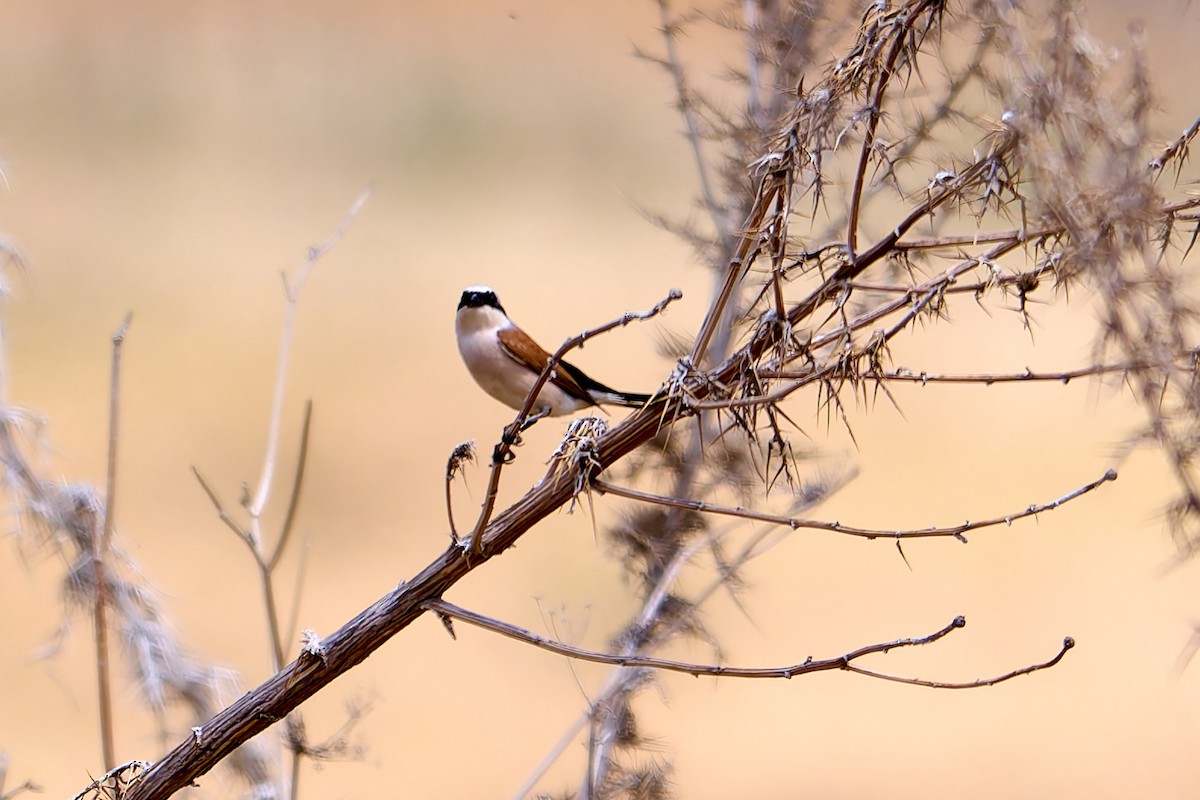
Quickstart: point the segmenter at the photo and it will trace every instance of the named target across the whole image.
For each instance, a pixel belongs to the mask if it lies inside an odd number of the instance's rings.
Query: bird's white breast
[[[533,370],[517,362],[504,350],[497,337],[499,330],[512,326],[507,317],[497,309],[489,307],[461,308],[456,317],[457,344],[462,358],[474,380],[490,395],[511,408],[520,410],[537,377]],[[533,408],[535,412],[547,407],[552,415],[566,414],[588,405],[548,382],[542,389]]]

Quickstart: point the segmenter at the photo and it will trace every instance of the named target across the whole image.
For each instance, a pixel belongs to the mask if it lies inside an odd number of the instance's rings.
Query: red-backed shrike
[[[529,392],[550,359],[550,354],[509,319],[493,290],[486,286],[470,286],[463,291],[456,314],[456,334],[459,351],[473,379],[490,395],[511,408],[522,409]],[[650,399],[651,395],[620,392],[596,381],[568,362],[559,361],[532,406],[533,416],[527,421],[527,425],[543,417],[568,414],[583,408],[603,404],[640,407]]]

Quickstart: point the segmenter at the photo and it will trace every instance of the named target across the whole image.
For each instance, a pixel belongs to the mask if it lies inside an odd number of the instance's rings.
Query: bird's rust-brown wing
[[[529,369],[536,375],[540,374],[552,356],[520,329],[514,326],[501,329],[498,333],[498,338],[506,353],[515,361]],[[564,362],[560,362],[550,380],[564,392],[576,398],[594,404],[594,400],[575,378],[573,374],[576,370]]]

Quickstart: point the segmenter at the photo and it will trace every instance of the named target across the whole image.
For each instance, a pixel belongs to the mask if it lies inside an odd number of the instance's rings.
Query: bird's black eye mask
[[[497,296],[495,292],[489,289],[480,288],[476,289],[472,288],[464,291],[458,305],[458,309],[466,308],[485,307],[493,307],[499,310],[503,313],[504,309],[500,304]]]

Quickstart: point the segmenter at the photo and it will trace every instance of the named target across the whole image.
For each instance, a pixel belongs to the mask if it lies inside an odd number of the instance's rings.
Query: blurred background
[[[11,272],[3,310],[5,382],[12,402],[43,416],[45,474],[104,486],[110,335],[132,310],[125,350],[118,507],[119,542],[157,591],[179,637],[196,656],[239,673],[230,701],[271,674],[253,561],[219,520],[188,469],[197,466],[231,505],[260,471],[284,302],[279,273],[298,270],[308,246],[326,239],[364,186],[375,191],[341,243],[317,264],[302,294],[284,418],[283,472],[292,467],[305,399],[316,407],[297,545],[283,568],[285,584],[304,572],[296,622],[325,635],[425,565],[448,541],[442,497],[445,456],[466,438],[487,452],[512,413],[478,391],[457,358],[451,316],[463,285],[490,283],[514,318],[546,346],[627,310],[644,310],[677,286],[685,295],[664,317],[599,338],[572,360],[603,381],[631,390],[652,391],[673,366],[653,353],[664,333],[693,333],[708,302],[712,282],[685,244],[647,222],[641,208],[686,218],[697,186],[668,79],[632,51],[658,52],[657,7],[647,0],[583,4],[540,1],[89,3],[8,1],[0,34],[0,150],[8,189],[0,197],[0,231],[22,250],[29,269]],[[854,465],[861,475],[815,514],[858,526],[913,527],[999,515],[1051,500],[1119,465],[1120,481],[1039,519],[953,541],[912,542],[903,562],[892,544],[799,532],[749,569],[744,613],[724,597],[705,609],[730,664],[763,667],[837,655],[864,644],[930,633],[962,613],[969,627],[934,647],[872,659],[870,668],[926,678],[971,681],[1051,657],[1066,634],[1079,643],[1058,668],[988,689],[946,693],[831,673],[790,681],[699,680],[667,674],[641,702],[643,733],[656,739],[682,797],[1194,797],[1199,779],[1192,746],[1200,729],[1200,664],[1179,673],[1177,661],[1200,614],[1196,563],[1163,572],[1174,551],[1161,522],[1170,478],[1153,452],[1115,463],[1116,446],[1139,418],[1118,387],[1080,380],[1067,386],[898,387],[902,415],[885,402],[852,409],[858,448],[806,406],[800,421],[821,453],[814,475]],[[607,672],[460,626],[458,642],[424,618],[304,707],[310,737],[319,741],[342,724],[347,704],[372,706],[354,735],[363,758],[305,772],[302,796],[508,797],[584,709]],[[63,622],[62,560],[11,538],[0,559],[0,747],[11,755],[9,783],[32,778],[51,796],[71,796],[101,771],[89,620],[78,618],[57,654],[40,654]],[[600,650],[638,604],[584,513],[556,515],[447,595],[448,601]],[[1069,311],[1047,309],[1030,336],[1017,315],[964,309],[954,324],[902,343],[896,360],[918,371],[1064,369],[1090,362],[1093,321],[1084,297]],[[1180,0],[1138,3],[1159,92],[1164,143],[1200,110],[1200,90],[1181,63],[1197,32],[1197,10]],[[124,676],[118,688],[118,759],[156,759],[165,749]],[[555,419],[533,428],[501,490],[502,505],[539,477],[566,424]],[[1114,0],[1087,4],[1092,26],[1111,45],[1126,46],[1132,8]],[[701,78],[719,79],[725,38],[683,40]],[[480,466],[455,491],[460,526],[473,521],[486,479]],[[585,749],[573,745],[540,789],[578,787]],[[232,796],[238,789],[218,772],[201,780],[205,796]],[[276,491],[266,522],[279,526],[287,487]],[[596,505],[601,527],[623,508],[606,498]],[[709,649],[690,644],[674,655],[706,662]]]

